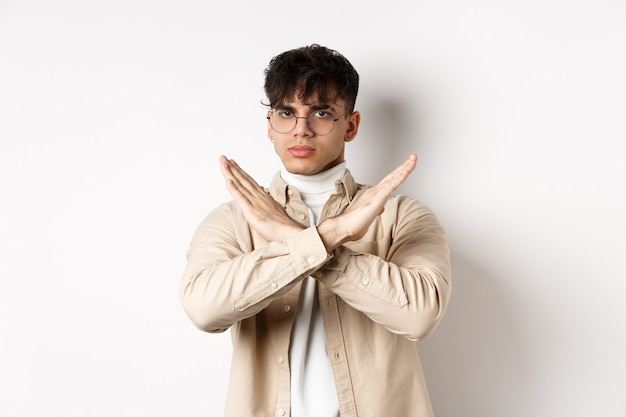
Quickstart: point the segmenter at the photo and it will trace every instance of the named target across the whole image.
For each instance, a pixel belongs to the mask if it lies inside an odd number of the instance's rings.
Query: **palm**
[[[228,191],[238,204],[251,227],[268,241],[282,240],[301,230],[303,227],[289,217],[282,206],[278,203],[250,176],[233,160],[229,160],[221,155],[220,160],[222,172],[227,182]]]
[[[352,226],[350,229],[353,240],[358,239],[363,236],[376,217],[381,214],[388,199],[395,190],[405,181],[416,166],[417,157],[413,154],[401,165],[381,180],[377,185],[367,189],[359,199],[345,212],[343,221]]]

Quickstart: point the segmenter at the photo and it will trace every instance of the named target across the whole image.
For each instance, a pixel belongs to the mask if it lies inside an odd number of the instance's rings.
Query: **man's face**
[[[344,101],[340,99],[331,103],[319,103],[314,100],[307,104],[302,103],[295,94],[292,101],[285,102],[280,107],[273,109],[274,113],[268,111],[268,116],[276,117],[293,116],[297,117],[294,129],[286,133],[279,133],[273,129],[270,120],[268,120],[268,137],[272,139],[275,151],[288,171],[293,174],[308,175],[313,175],[328,169],[344,161],[344,149],[345,143],[353,140],[357,133],[360,120],[359,112],[354,112],[345,117],[346,110]],[[331,132],[322,136],[312,130],[307,123],[307,117],[326,116],[337,119]]]

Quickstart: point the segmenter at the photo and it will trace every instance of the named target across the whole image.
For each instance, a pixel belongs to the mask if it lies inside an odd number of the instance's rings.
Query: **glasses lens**
[[[327,112],[319,111],[311,114],[308,118],[308,124],[311,130],[318,135],[323,136],[329,134],[333,130],[335,121],[332,115]]]
[[[297,121],[296,117],[293,114],[280,111],[272,111],[270,115],[270,123],[273,129],[277,132],[283,134],[288,133],[294,129],[296,125]]]

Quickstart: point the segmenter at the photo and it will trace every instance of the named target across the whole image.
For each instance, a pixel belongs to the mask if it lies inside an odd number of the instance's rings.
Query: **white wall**
[[[176,295],[190,236],[207,211],[228,198],[216,162],[219,153],[234,157],[262,183],[267,183],[278,164],[266,139],[262,89],[263,69],[271,57],[282,50],[315,42],[340,50],[354,63],[363,78],[358,107],[364,117],[360,135],[347,149],[348,164],[361,181],[374,181],[414,150],[420,155],[419,167],[402,190],[432,206],[448,230],[454,270],[454,292],[447,315],[433,337],[418,344],[438,417],[622,417],[626,415],[626,289],[624,253],[626,247],[624,143],[626,139],[626,4],[617,0],[540,1],[338,2],[231,2],[131,0],[87,1],[0,0],[0,416],[127,417],[216,416],[221,414],[230,350],[228,335],[208,335],[196,330],[185,316]]]

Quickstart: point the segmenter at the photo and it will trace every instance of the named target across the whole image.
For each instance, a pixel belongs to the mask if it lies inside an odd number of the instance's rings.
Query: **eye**
[[[332,119],[333,117],[333,115],[327,111],[321,110],[317,111],[316,111],[311,115],[315,118],[324,119]]]
[[[278,110],[274,112],[280,117],[283,118],[291,118],[293,117],[293,113],[291,111],[287,110]]]

